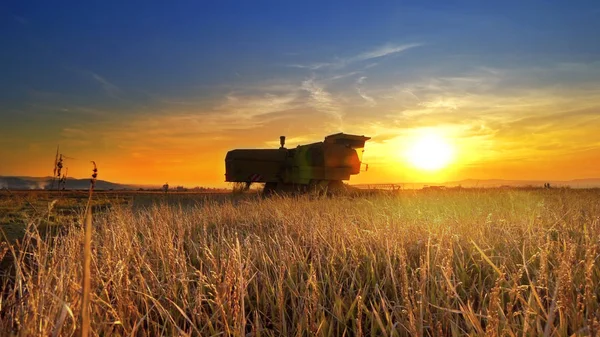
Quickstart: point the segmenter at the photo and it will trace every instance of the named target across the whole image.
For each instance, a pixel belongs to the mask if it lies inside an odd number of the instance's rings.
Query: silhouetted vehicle
[[[343,181],[360,172],[365,143],[370,137],[340,133],[326,136],[324,141],[304,145],[300,145],[293,149],[285,149],[285,136],[280,137],[281,148],[277,149],[239,149],[228,151],[225,160],[226,171],[224,179],[228,182],[244,183],[247,190],[252,183],[265,183],[263,193],[269,194],[275,191],[291,191],[304,192],[313,190],[318,191],[338,191],[344,188]]]

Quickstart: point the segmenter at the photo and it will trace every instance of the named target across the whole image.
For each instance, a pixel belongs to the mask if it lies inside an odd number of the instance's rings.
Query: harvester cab
[[[365,142],[371,138],[369,137],[339,133],[338,134],[330,135],[325,138],[325,143],[341,144],[356,151],[358,156],[362,165],[362,158],[363,158]]]

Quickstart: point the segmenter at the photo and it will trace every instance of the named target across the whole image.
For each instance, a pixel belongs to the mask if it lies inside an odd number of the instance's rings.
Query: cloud
[[[222,153],[228,149],[243,146],[259,146],[278,147],[278,135],[287,135],[289,145],[317,140],[343,126],[343,131],[373,136],[370,146],[371,163],[378,154],[383,164],[393,161],[388,154],[402,146],[410,133],[421,128],[443,129],[458,145],[461,166],[482,165],[493,162],[530,159],[534,161],[554,155],[558,156],[600,147],[600,134],[596,131],[600,125],[600,93],[597,89],[598,80],[587,74],[598,74],[599,64],[562,64],[557,67],[527,69],[474,66],[465,68],[425,66],[399,74],[366,73],[361,64],[358,68],[327,72],[308,78],[273,77],[261,82],[247,82],[218,87],[219,95],[202,95],[202,90],[195,88],[176,97],[153,99],[158,103],[148,108],[119,105],[81,107],[76,99],[71,104],[59,105],[65,98],[52,93],[36,92],[32,94],[36,101],[48,102],[71,113],[98,114],[104,118],[86,118],[75,123],[66,119],[60,130],[61,144],[87,149],[91,146],[135,154],[150,163],[157,157],[177,156],[195,162],[197,153],[211,153],[220,166]],[[402,52],[402,48],[383,46],[347,59],[376,59]],[[108,93],[121,94],[121,89],[97,73],[86,72],[86,80],[92,78]],[[545,80],[564,76],[570,80],[566,82]],[[587,82],[574,81],[581,75]]]
[[[377,104],[375,100],[371,97],[367,95],[361,87],[364,81],[367,77],[363,76],[356,81],[356,89],[359,95],[366,101],[367,101],[370,106],[374,106]]]
[[[89,73],[92,77],[95,80],[100,83],[105,92],[110,96],[116,98],[118,98],[121,93],[121,89],[101,76],[93,72],[89,71]]]
[[[86,135],[87,134],[86,131],[80,128],[70,127],[66,127],[62,129],[62,135],[65,137],[81,137]]]
[[[288,66],[294,68],[308,69],[312,70],[316,70],[334,65],[334,63],[311,63],[313,64],[308,64],[304,65],[300,64],[292,64]]]
[[[406,93],[413,97],[418,101],[421,102],[420,98],[415,94],[411,91],[407,89],[403,89],[405,90],[402,90],[402,92]]]
[[[297,99],[299,95],[295,92],[286,92],[288,93],[276,94],[266,93],[262,95],[237,95],[233,93],[226,95],[224,102],[213,109],[218,112],[220,116],[240,120],[246,120],[260,116],[292,109],[298,107]]]
[[[100,84],[102,88],[110,97],[122,99],[123,90],[99,74],[93,71],[82,68],[77,66],[65,65],[64,69],[77,74],[87,79],[91,79]]]
[[[326,91],[324,87],[318,83],[313,79],[309,79],[302,82],[302,89],[308,92],[310,97],[309,104],[313,106],[318,111],[324,112],[336,118],[339,123],[340,128],[343,123],[343,114],[340,107],[332,97],[330,93]]]
[[[409,44],[398,45],[392,44],[387,44],[369,51],[360,54],[353,57],[348,60],[349,63],[357,61],[362,61],[369,60],[382,57],[389,55],[398,53],[417,47],[422,46],[422,43],[413,43]]]
[[[376,59],[390,55],[400,53],[416,47],[422,46],[422,43],[398,44],[393,44],[389,43],[384,45],[353,56],[342,58],[338,58],[330,62],[324,62],[305,64],[291,64],[289,67],[313,70],[317,70],[327,68],[341,68],[353,63],[354,63]],[[365,68],[370,68],[376,66],[378,63],[370,63]]]
[[[442,100],[428,101],[424,102],[420,102],[419,105],[424,107],[427,108],[438,109],[451,110],[455,110],[459,107],[456,103],[451,100],[447,100],[441,99]]]
[[[345,120],[348,127],[357,127],[374,137],[372,144],[381,143],[397,137],[401,144],[404,133],[421,128],[430,127],[447,130],[448,134],[459,144],[461,165],[484,164],[494,161],[529,160],[536,162],[553,158],[564,158],[575,153],[600,148],[600,135],[596,131],[600,125],[600,93],[597,89],[599,82],[586,74],[597,72],[596,64],[566,65],[545,65],[543,69],[520,69],[516,67],[498,68],[471,67],[465,70],[451,69],[429,69],[412,78],[404,77],[398,82],[384,82],[369,77],[369,93],[377,92],[377,108],[369,111],[354,102],[344,102]],[[364,99],[366,77],[362,76],[354,82],[354,89],[358,94],[357,99]],[[567,86],[562,81],[544,81],[561,76],[574,84]],[[575,82],[575,78],[583,78],[585,82]],[[539,80],[537,74],[544,74]],[[542,145],[551,144],[551,148]]]
[[[333,81],[349,77],[362,73],[358,71],[352,71],[354,72],[350,72],[333,76],[325,79],[326,80]]]

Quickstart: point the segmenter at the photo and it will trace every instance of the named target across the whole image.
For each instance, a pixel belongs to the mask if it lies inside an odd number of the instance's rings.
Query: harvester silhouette
[[[365,142],[371,138],[369,137],[340,133],[326,136],[323,142],[318,142],[305,145],[300,145],[293,149],[286,149],[285,144],[285,136],[280,136],[280,149],[236,149],[228,152],[225,159],[226,172],[225,177],[225,182],[244,183],[246,190],[250,187],[252,183],[264,183],[263,193],[268,195],[274,192],[336,192],[344,189],[343,181],[360,172],[362,164],[362,157]]]

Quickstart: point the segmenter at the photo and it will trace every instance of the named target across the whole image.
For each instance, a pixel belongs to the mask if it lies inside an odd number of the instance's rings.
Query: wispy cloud
[[[306,65],[300,64],[293,64],[289,65],[289,67],[296,68],[305,69],[316,70],[334,65],[334,63],[313,63],[309,64],[304,64]]]
[[[300,68],[303,69],[316,70],[328,68],[341,68],[353,63],[371,60],[381,58],[386,56],[403,52],[416,47],[422,46],[422,43],[398,44],[390,43],[380,46],[353,56],[338,58],[335,59],[330,62],[322,62],[306,64],[292,64],[288,67]],[[366,68],[370,68],[378,64],[376,63],[369,63]]]
[[[452,110],[456,110],[459,106],[454,102],[452,100],[448,100],[440,99],[441,100],[428,101],[424,102],[420,102],[419,105],[424,107],[427,108],[437,109]]]
[[[325,79],[326,80],[334,81],[337,80],[353,76],[362,73],[358,71],[353,71],[351,72],[345,73],[343,74],[335,75]]]
[[[356,89],[359,95],[372,106],[374,106],[377,104],[376,102],[371,96],[367,95],[361,87],[364,81],[367,77],[364,76],[359,78],[356,82]]]
[[[420,102],[421,101],[419,97],[411,91],[407,89],[403,89],[402,91],[403,93],[407,93],[408,94],[414,98],[418,101]]]
[[[298,106],[297,99],[297,93],[293,92],[288,92],[281,94],[275,94],[267,93],[263,95],[237,95],[233,93],[226,95],[225,101],[214,109],[218,114],[226,113],[228,118],[233,118],[237,120],[246,120],[264,115],[270,114],[287,110],[292,109]]]
[[[119,87],[115,85],[96,73],[89,71],[89,73],[94,80],[101,84],[102,87],[107,94],[112,97],[117,98],[118,98],[122,91]]]
[[[313,106],[317,110],[328,114],[336,118],[339,123],[340,128],[343,124],[343,114],[340,107],[332,97],[330,93],[326,91],[324,87],[313,79],[309,79],[302,82],[302,89],[308,92],[310,97],[309,104]]]
[[[348,58],[348,63],[358,61],[362,61],[369,60],[382,57],[389,55],[398,53],[417,47],[422,46],[422,43],[412,43],[410,44],[404,44],[400,45],[392,44],[387,44],[366,52],[364,52],[349,59]]]
[[[117,98],[122,99],[123,94],[123,90],[119,87],[108,80],[103,76],[93,71],[86,69],[82,68],[78,66],[65,65],[63,68],[80,76],[86,79],[90,79],[98,83],[105,92],[108,95],[113,98]]]

